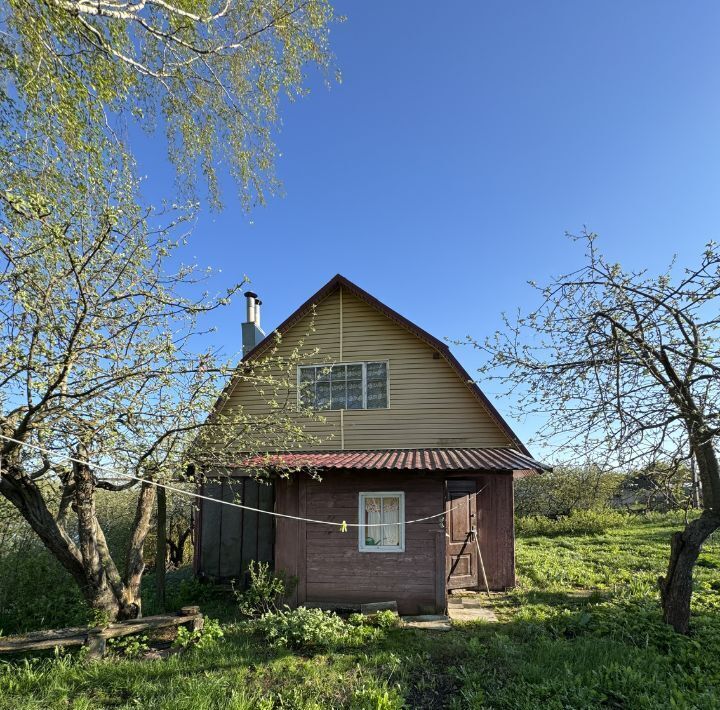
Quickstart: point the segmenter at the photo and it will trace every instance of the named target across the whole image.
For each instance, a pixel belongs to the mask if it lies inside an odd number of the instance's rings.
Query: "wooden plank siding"
[[[279,522],[276,531],[276,567],[298,576],[299,582],[296,603],[341,603],[352,604],[396,600],[401,614],[435,611],[445,596],[438,588],[438,568],[445,569],[444,541],[438,546],[438,533],[444,538],[441,519],[408,525],[405,530],[405,551],[401,553],[359,552],[359,529],[351,526],[344,534],[339,528],[313,523]],[[433,515],[443,510],[444,485],[441,475],[394,472],[369,472],[348,471],[328,473],[320,482],[301,474],[295,482],[278,482],[278,512],[294,511],[293,494],[298,495],[298,511],[305,510],[309,517],[336,522],[358,523],[358,494],[363,491],[403,491],[405,495],[405,516],[407,520]]]
[[[247,567],[251,560],[274,563],[274,517],[260,513],[201,499],[200,504],[198,553],[194,563],[196,573],[213,580],[237,580],[241,586],[245,584]],[[238,501],[255,508],[272,511],[275,505],[273,485],[241,476],[237,477],[209,478],[201,487],[200,494],[222,501],[231,502]]]
[[[316,306],[314,317],[306,315],[283,336],[280,353],[291,351],[304,338],[306,352],[318,347],[319,355],[308,360],[306,364],[318,363],[387,360],[389,365],[389,409],[353,410],[324,412],[327,421],[322,423],[299,419],[308,432],[323,439],[316,449],[361,449],[465,447],[494,447],[511,446],[512,442],[453,369],[432,347],[361,299],[339,287]],[[267,412],[266,398],[246,382],[238,381],[225,406],[242,406],[246,413],[261,415]],[[297,399],[294,385],[286,394],[292,403]],[[268,448],[273,449],[273,442],[268,440]],[[309,333],[312,324],[315,330]]]
[[[513,485],[512,472],[506,473],[485,473],[477,475],[477,490],[482,491],[476,498],[478,539],[484,562],[489,585],[492,590],[503,590],[515,586],[514,512]]]

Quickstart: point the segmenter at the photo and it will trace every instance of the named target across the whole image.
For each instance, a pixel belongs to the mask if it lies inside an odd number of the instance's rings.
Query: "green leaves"
[[[102,8],[77,0],[10,0],[0,11],[0,20],[7,29],[0,37],[0,67],[11,86],[2,99],[15,116],[9,123],[19,136],[33,135],[44,142],[70,173],[76,156],[85,157],[91,154],[102,164],[110,154],[126,163],[132,158],[118,128],[126,116],[151,133],[161,126],[165,132],[170,155],[178,170],[178,186],[186,197],[197,192],[196,175],[202,174],[211,202],[220,205],[216,165],[223,161],[236,181],[243,204],[247,207],[264,201],[266,193],[277,187],[273,172],[275,149],[271,136],[281,94],[291,97],[303,94],[303,69],[309,62],[324,68],[329,64],[328,27],[334,16],[327,0],[286,2],[282,0],[232,0],[228,3],[149,2],[116,7],[106,3]],[[23,150],[35,150],[21,140],[13,142]],[[2,141],[11,143],[9,133]]]

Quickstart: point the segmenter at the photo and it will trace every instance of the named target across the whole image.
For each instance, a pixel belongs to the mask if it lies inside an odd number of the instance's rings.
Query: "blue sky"
[[[659,269],[677,253],[681,263],[694,261],[707,241],[720,236],[720,5],[714,2],[677,3],[662,0],[604,3],[581,0],[451,2],[367,0],[335,3],[347,21],[332,28],[332,44],[344,81],[328,90],[313,77],[310,97],[284,107],[277,171],[287,194],[244,216],[230,184],[225,184],[226,209],[220,214],[202,211],[187,252],[202,264],[222,268],[218,288],[247,274],[264,302],[263,325],[273,327],[338,271],[438,337],[485,336],[500,326],[499,312],[531,307],[535,301],[526,281],[542,281],[581,264],[582,250],[563,235],[586,227],[599,233],[605,254],[629,267]],[[149,192],[168,185],[173,175],[158,141],[142,147],[140,167],[149,177]],[[217,317],[218,339],[229,353],[239,349],[244,299]],[[458,347],[455,352],[471,372],[477,365],[476,352]],[[534,422],[512,422],[523,439],[533,434]],[[484,388],[503,412],[495,386]]]

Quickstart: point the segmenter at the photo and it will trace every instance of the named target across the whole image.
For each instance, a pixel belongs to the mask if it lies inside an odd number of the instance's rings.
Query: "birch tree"
[[[232,174],[245,207],[264,201],[267,192],[276,189],[273,167],[276,152],[271,132],[278,127],[280,99],[292,100],[306,93],[305,71],[310,64],[325,70],[329,64],[328,29],[334,13],[326,0],[10,0],[0,7],[0,149],[20,170],[24,151],[33,149],[32,140],[45,142],[58,164],[77,153],[87,160],[85,170],[100,170],[108,154],[132,153],[127,128],[136,124],[154,135],[165,135],[169,155],[177,168],[178,184],[185,196],[194,195],[200,175],[213,201],[219,205],[218,166]],[[6,127],[21,127],[22,138],[18,143],[2,133]]]
[[[545,422],[537,437],[547,446],[555,446],[558,457],[572,461],[595,460],[625,470],[658,464],[682,467],[694,459],[702,486],[703,509],[701,515],[672,536],[667,572],[658,580],[664,620],[682,634],[689,631],[693,569],[703,544],[720,526],[720,472],[717,449],[720,421],[720,252],[716,244],[709,243],[695,266],[682,269],[673,264],[666,272],[654,277],[645,271],[630,271],[607,261],[597,249],[595,235],[585,233],[581,238],[587,248],[587,263],[579,270],[536,287],[541,305],[528,314],[505,320],[505,328],[483,343],[470,340],[488,356],[482,375],[500,380],[517,403],[516,415],[540,415]]]

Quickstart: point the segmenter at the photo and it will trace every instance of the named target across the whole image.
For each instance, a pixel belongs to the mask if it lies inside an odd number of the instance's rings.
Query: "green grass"
[[[665,567],[669,536],[681,519],[657,516],[617,526],[597,535],[523,536],[517,540],[519,588],[497,599],[498,624],[471,623],[442,634],[391,628],[369,645],[315,654],[272,649],[233,621],[233,610],[215,595],[187,583],[173,592],[177,601],[187,602],[187,594],[200,594],[200,604],[225,620],[225,637],[211,647],[158,661],[108,660],[87,665],[75,656],[5,662],[0,667],[0,708],[220,708],[231,710],[242,708],[540,708],[718,708],[720,695],[720,541],[708,543],[697,570],[692,637],[678,637],[662,623],[657,605],[656,580]]]

